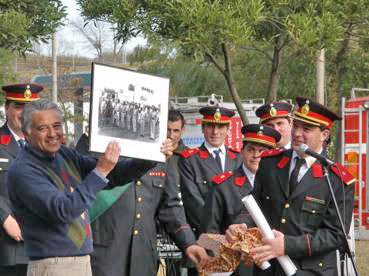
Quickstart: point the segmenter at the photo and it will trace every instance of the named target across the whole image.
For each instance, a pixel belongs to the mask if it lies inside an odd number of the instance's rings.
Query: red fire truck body
[[[352,175],[358,180],[355,183],[355,205],[354,213],[355,225],[358,231],[358,238],[363,235],[367,236],[369,228],[369,190],[367,186],[368,182],[367,170],[368,162],[366,155],[368,148],[368,136],[369,96],[361,97],[355,97],[356,90],[354,88],[351,94],[351,99],[348,100],[342,99],[342,136],[341,136],[343,143],[341,161]]]

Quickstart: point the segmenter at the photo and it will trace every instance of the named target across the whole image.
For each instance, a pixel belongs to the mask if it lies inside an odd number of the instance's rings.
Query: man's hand
[[[161,153],[165,154],[167,161],[173,154],[174,149],[175,151],[175,146],[173,142],[170,138],[167,138],[162,144],[160,149]]]
[[[115,166],[118,161],[120,154],[121,149],[118,142],[113,141],[108,144],[106,149],[103,155],[100,156],[97,162],[96,168],[102,175],[106,177]]]
[[[185,251],[186,256],[199,267],[203,266],[208,260],[210,258],[206,252],[206,250],[198,245],[194,244],[194,245],[189,246]]]
[[[229,226],[225,233],[226,240],[229,242],[233,242],[237,240],[237,238],[236,233],[241,230],[242,231],[248,230],[247,229],[247,225],[245,224],[234,224]]]
[[[284,240],[284,235],[281,231],[273,230],[274,236],[275,234],[275,239],[267,239],[263,238],[262,240],[264,245],[259,247],[254,248],[250,250],[250,253],[253,258],[254,262],[259,266],[265,261],[269,261],[271,259],[281,256],[285,255]]]
[[[19,242],[19,241],[23,241],[23,239],[20,227],[16,220],[10,215],[4,220],[3,227],[6,233],[13,239]]]

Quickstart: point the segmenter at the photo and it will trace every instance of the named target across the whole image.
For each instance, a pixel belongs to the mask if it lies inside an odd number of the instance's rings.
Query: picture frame
[[[109,142],[114,140],[119,142],[122,156],[161,162],[165,162],[165,155],[160,152],[161,145],[166,138],[169,94],[169,79],[157,76],[146,74],[123,68],[99,63],[92,63],[90,110],[90,151],[100,153],[104,152]]]

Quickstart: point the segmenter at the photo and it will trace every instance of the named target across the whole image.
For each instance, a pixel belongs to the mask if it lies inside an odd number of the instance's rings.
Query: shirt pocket
[[[301,217],[302,223],[308,227],[313,229],[314,230],[319,226],[323,219],[327,209],[327,205],[326,205],[325,201],[317,198],[310,197],[306,197],[302,205],[301,212]]]

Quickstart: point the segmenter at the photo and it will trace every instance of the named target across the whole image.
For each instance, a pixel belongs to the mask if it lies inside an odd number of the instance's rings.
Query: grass
[[[369,275],[369,241],[357,241],[355,242],[356,250],[356,259],[359,275],[365,276]]]

